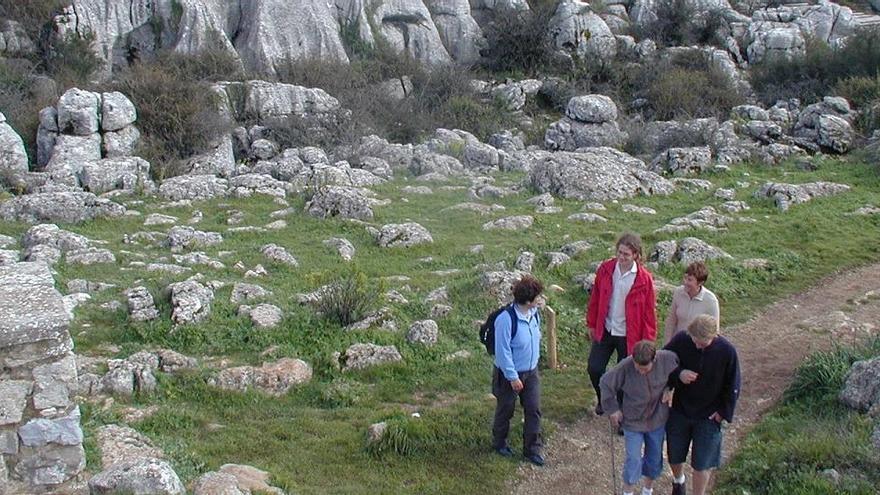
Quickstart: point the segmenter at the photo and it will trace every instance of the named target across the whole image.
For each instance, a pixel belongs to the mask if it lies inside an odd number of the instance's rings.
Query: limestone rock
[[[310,381],[312,377],[312,369],[307,363],[298,359],[285,358],[271,363],[263,363],[260,368],[245,366],[225,369],[208,382],[213,386],[226,390],[231,390],[243,392],[251,388],[275,396],[280,396],[285,394],[293,387]]]
[[[380,346],[368,343],[357,343],[349,347],[346,351],[343,357],[344,366],[342,371],[358,370],[388,363],[399,362],[404,360],[394,345],[384,346]]]
[[[0,204],[0,218],[9,221],[17,221],[30,223],[53,222],[78,223],[99,218],[114,218],[123,216],[127,210],[121,205],[106,199],[97,198],[94,194],[86,192],[57,192],[31,194],[15,197]]]
[[[207,318],[211,310],[211,303],[214,298],[214,294],[211,289],[194,280],[187,280],[187,281],[170,284],[168,288],[171,294],[172,313],[171,317],[172,321],[175,325],[197,323]]]
[[[180,495],[186,494],[185,489],[178,476],[167,462],[156,458],[123,459],[91,478],[88,483],[91,495],[127,494]]]
[[[369,220],[373,218],[373,213],[370,200],[363,189],[339,186],[328,186],[320,189],[306,205],[306,210],[310,215],[320,218],[325,218],[337,216],[362,220]]]
[[[437,323],[433,320],[421,320],[413,323],[410,327],[406,336],[406,340],[411,343],[424,345],[430,347],[437,343],[439,335],[439,331]]]
[[[848,407],[864,412],[869,410],[880,402],[880,356],[869,360],[858,361],[853,364],[846,378],[844,386],[839,395],[839,400]]]
[[[377,232],[376,239],[380,247],[409,247],[421,244],[433,243],[433,239],[429,231],[417,223],[409,222],[401,224],[386,224]]]
[[[145,436],[130,427],[112,424],[99,427],[97,433],[97,439],[101,453],[102,468],[106,469],[118,462],[146,458],[164,458],[163,453]]]
[[[505,230],[518,231],[528,229],[534,222],[534,217],[527,215],[522,215],[520,216],[515,216],[502,218],[497,220],[485,223],[482,227],[483,230]]]
[[[193,175],[191,176],[181,176],[169,178],[162,182],[159,188],[159,194],[164,198],[172,201],[187,200],[204,200],[227,195],[228,181],[213,175]]]

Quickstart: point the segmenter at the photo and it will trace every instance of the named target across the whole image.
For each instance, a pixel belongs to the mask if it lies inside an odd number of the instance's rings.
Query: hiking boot
[[[686,495],[685,484],[686,483],[677,483],[673,482],[672,485],[672,495]]]
[[[508,447],[502,447],[500,448],[496,448],[495,451],[500,456],[508,458],[513,456],[513,451]]]
[[[597,416],[601,416],[604,415],[604,410],[601,405],[601,403],[597,403],[595,407],[594,412]]]
[[[525,455],[524,458],[533,464],[537,466],[544,466],[545,460],[543,456],[539,454],[532,454],[530,455]]]
[[[624,436],[624,431],[622,427],[623,426],[618,426],[617,431],[617,435],[620,436]]]

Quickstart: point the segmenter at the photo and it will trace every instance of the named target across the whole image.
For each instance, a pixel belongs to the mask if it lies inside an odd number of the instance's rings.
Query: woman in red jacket
[[[617,352],[617,363],[628,356],[637,342],[656,339],[656,300],[652,274],[640,263],[642,250],[640,237],[632,233],[625,233],[616,242],[616,257],[603,262],[597,271],[586,313],[586,323],[591,335],[592,345],[588,360],[588,372],[597,397],[596,414],[603,415],[599,384],[613,353]]]

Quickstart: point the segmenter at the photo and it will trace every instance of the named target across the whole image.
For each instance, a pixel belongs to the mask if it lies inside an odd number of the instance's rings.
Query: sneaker
[[[677,483],[673,482],[672,485],[672,495],[686,495],[685,484],[686,483]]]
[[[508,447],[502,447],[500,448],[496,448],[495,451],[500,456],[508,458],[513,456],[513,451]]]
[[[530,454],[532,455],[528,455],[524,456],[526,460],[537,466],[544,466],[545,462],[545,460],[543,456],[539,454]]]
[[[601,403],[597,403],[595,407],[594,412],[596,415],[601,416],[604,414],[604,410],[601,405]]]

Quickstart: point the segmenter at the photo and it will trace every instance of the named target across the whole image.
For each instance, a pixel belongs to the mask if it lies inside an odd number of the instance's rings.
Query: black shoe
[[[599,416],[605,415],[604,414],[604,409],[602,408],[601,403],[597,403],[596,407],[595,405],[594,413]]]
[[[544,466],[545,462],[545,460],[543,456],[539,454],[533,454],[529,455],[525,455],[524,458],[533,464],[537,466]]]
[[[622,436],[624,436],[624,432],[622,426],[618,426],[617,431],[617,435]]]
[[[672,495],[686,495],[685,484],[686,483],[681,483],[681,484],[673,482],[672,485]]]
[[[502,447],[500,448],[496,448],[495,451],[497,454],[503,457],[509,458],[513,456],[513,451],[508,447]]]

